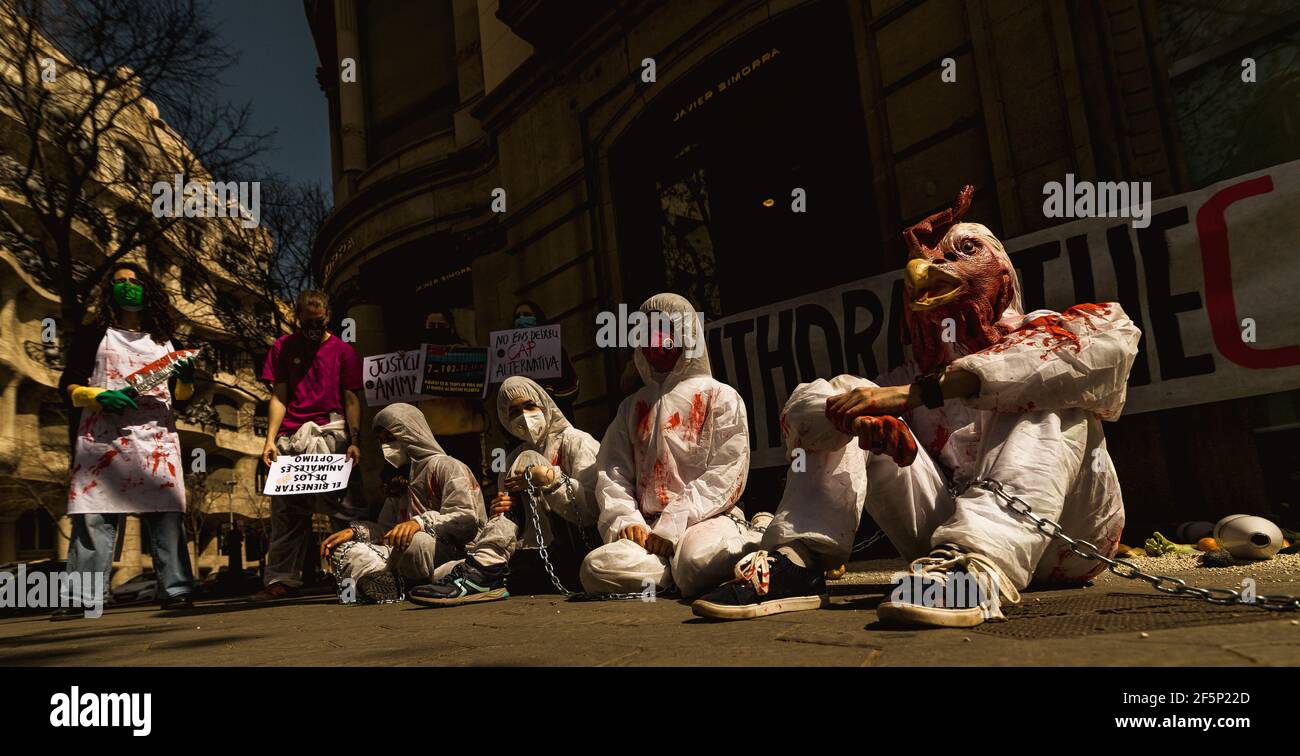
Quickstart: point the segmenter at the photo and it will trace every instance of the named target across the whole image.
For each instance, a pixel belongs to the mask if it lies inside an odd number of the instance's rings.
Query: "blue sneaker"
[[[785,554],[778,552],[756,551],[741,559],[735,567],[735,579],[696,599],[691,605],[693,613],[700,617],[719,620],[741,620],[788,612],[810,610],[824,607],[828,603],[825,579],[822,571],[796,565]]]
[[[504,599],[510,597],[505,582],[507,569],[505,564],[489,567],[480,565],[470,556],[452,569],[450,573],[437,582],[414,587],[408,593],[409,600],[418,605],[429,607],[439,607]]]

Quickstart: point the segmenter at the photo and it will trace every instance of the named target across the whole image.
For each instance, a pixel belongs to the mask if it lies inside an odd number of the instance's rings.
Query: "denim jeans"
[[[139,513],[138,516],[148,524],[154,570],[159,580],[158,599],[169,598],[191,593],[194,585],[193,572],[184,531],[184,514],[180,512]],[[117,532],[125,515],[109,513],[72,514],[72,529],[66,568],[68,572],[104,572],[104,586],[108,585]],[[77,598],[83,606],[93,602],[92,596],[82,595]]]

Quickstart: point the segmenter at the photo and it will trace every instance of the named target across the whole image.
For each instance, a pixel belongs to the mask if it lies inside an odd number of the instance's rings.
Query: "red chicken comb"
[[[974,189],[973,185],[965,185],[958,195],[952,207],[933,214],[904,230],[903,235],[910,257],[921,257],[926,252],[935,249],[953,224],[957,224],[969,209]]]

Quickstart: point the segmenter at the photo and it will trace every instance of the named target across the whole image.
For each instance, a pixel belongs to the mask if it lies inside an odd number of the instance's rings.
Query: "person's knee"
[[[581,563],[579,569],[579,578],[585,590],[592,592],[600,591],[607,577],[614,572],[611,562],[615,561],[610,554],[610,547],[614,544],[606,544],[595,549],[588,553]]]
[[[350,541],[335,548],[330,557],[330,565],[337,579],[342,580],[350,578],[354,580],[372,572],[383,569],[385,565],[383,559],[365,544],[355,541]]]
[[[649,555],[640,547],[630,541],[622,540],[601,546],[587,554],[579,568],[579,577],[585,590],[592,592],[625,592],[641,590],[646,564]]]
[[[673,562],[673,578],[683,596],[692,596],[710,589],[723,582],[730,575],[739,556],[734,554],[710,534],[695,533],[687,531],[678,544]]]
[[[416,533],[407,547],[401,553],[399,561],[403,574],[426,576],[431,575],[436,565],[437,539],[427,533],[422,531]]]

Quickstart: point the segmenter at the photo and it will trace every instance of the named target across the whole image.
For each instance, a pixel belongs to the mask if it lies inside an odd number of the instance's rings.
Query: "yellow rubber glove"
[[[99,409],[99,406],[95,399],[99,394],[106,390],[102,387],[84,386],[79,386],[72,390],[70,396],[72,403],[75,407]]]

